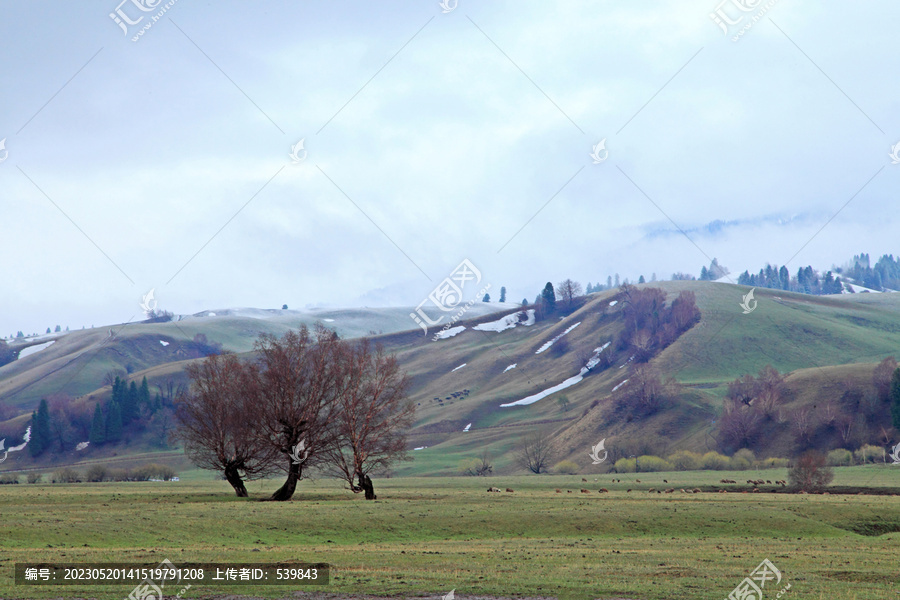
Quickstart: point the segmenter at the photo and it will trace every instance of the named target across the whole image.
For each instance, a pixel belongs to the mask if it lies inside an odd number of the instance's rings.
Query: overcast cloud
[[[41,331],[57,324],[74,328],[141,318],[138,302],[153,287],[161,307],[180,314],[225,307],[415,305],[465,257],[478,267],[496,292],[505,284],[511,300],[532,299],[547,280],[605,281],[608,274],[668,278],[675,270],[696,273],[713,256],[736,273],[771,263],[827,268],[859,252],[898,253],[896,201],[900,169],[887,155],[900,139],[896,36],[900,5],[882,0],[865,4],[779,0],[735,43],[710,18],[718,0],[560,3],[462,0],[446,14],[437,1],[175,2],[135,43],[131,39],[166,3],[144,13],[130,0],[119,9],[137,23],[124,32],[110,17],[118,0],[85,3],[0,1],[0,136],[8,153],[0,166],[0,233],[5,249],[0,267],[0,333]],[[729,0],[720,9],[745,25],[765,4],[743,13]],[[595,165],[589,152],[604,137],[609,158]],[[301,138],[307,155],[296,165],[288,155]]]

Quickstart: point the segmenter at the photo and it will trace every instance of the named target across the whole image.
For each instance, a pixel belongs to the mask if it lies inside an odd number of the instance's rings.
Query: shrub
[[[493,467],[489,456],[485,453],[479,458],[464,459],[459,462],[457,471],[462,475],[475,476],[487,476],[492,474]]]
[[[27,475],[27,484],[35,484],[41,482],[42,476],[40,473],[32,472]]]
[[[702,454],[684,450],[673,453],[667,459],[675,469],[680,471],[699,470],[702,464]]]
[[[6,474],[1,476],[0,477],[0,485],[9,484],[19,484],[18,476],[14,474]]]
[[[85,480],[89,482],[103,482],[107,477],[107,468],[102,465],[96,464],[89,467],[85,474]]]
[[[65,467],[55,471],[52,478],[52,483],[79,483],[82,481],[81,474],[77,471],[69,467]]]
[[[734,470],[746,470],[752,467],[755,461],[755,455],[750,449],[740,449],[730,458],[730,468]]]
[[[829,451],[826,458],[827,465],[832,466],[848,466],[853,464],[853,456],[852,452],[846,449],[840,448]]]
[[[131,480],[130,474],[127,469],[117,468],[119,469],[108,469],[106,477],[107,481],[122,482]]]
[[[635,459],[631,458],[623,458],[616,461],[612,469],[617,473],[636,473],[636,464]]]
[[[862,464],[866,464],[871,462],[875,462],[875,458],[882,455],[882,449],[876,446],[870,445],[864,445],[853,453],[857,461]]]
[[[580,468],[578,464],[573,461],[569,460],[565,460],[558,462],[554,467],[555,473],[572,475],[577,474]]]
[[[163,480],[168,481],[172,479],[176,474],[174,470],[167,465],[162,465],[154,463],[149,463],[135,468],[131,473],[131,479],[135,481]]]
[[[673,465],[660,457],[647,455],[643,455],[638,458],[636,465],[640,472],[651,472],[670,471],[674,470]]]
[[[833,472],[831,468],[826,466],[826,456],[816,451],[807,451],[795,461],[788,474],[789,481],[791,486],[807,492],[821,490],[833,481]]]
[[[788,459],[783,458],[779,458],[771,457],[773,458],[768,458],[761,461],[761,466],[764,468],[785,468],[789,467],[790,463]]]
[[[706,470],[724,470],[728,468],[730,464],[730,458],[715,451],[710,451],[702,456],[702,468]]]

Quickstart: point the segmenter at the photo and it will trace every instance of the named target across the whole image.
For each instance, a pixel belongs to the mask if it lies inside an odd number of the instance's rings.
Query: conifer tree
[[[89,438],[91,445],[96,446],[102,445],[106,440],[106,427],[99,401],[95,406]]]
[[[111,401],[108,406],[106,422],[106,442],[116,442],[121,440],[123,427],[121,410],[118,403]]]

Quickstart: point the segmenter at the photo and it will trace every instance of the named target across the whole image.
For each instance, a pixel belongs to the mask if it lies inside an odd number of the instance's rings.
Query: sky
[[[0,267],[0,335],[125,322],[142,318],[141,299],[152,288],[159,308],[182,314],[229,307],[416,305],[467,259],[496,293],[505,285],[509,300],[534,299],[546,281],[605,282],[608,275],[667,279],[677,270],[695,274],[714,257],[734,274],[772,264],[827,269],[860,252],[898,254],[896,194],[900,173],[889,154],[900,140],[899,55],[895,48],[900,5],[884,0],[865,3],[768,0],[578,1],[560,3],[460,0],[370,3],[329,0],[266,2],[119,0],[76,3],[0,0],[0,141],[0,238],[6,243]]]

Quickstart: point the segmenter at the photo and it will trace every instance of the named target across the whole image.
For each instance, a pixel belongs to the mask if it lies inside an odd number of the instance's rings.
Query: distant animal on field
[[[608,493],[608,489],[604,488],[600,488],[602,489],[598,490],[599,493]]]
[[[511,488],[506,488],[506,492],[513,492],[515,491]]]
[[[586,489],[580,489],[581,493],[588,493],[590,492]]]
[[[489,492],[500,492],[501,490],[499,488],[491,487],[486,490]]]

